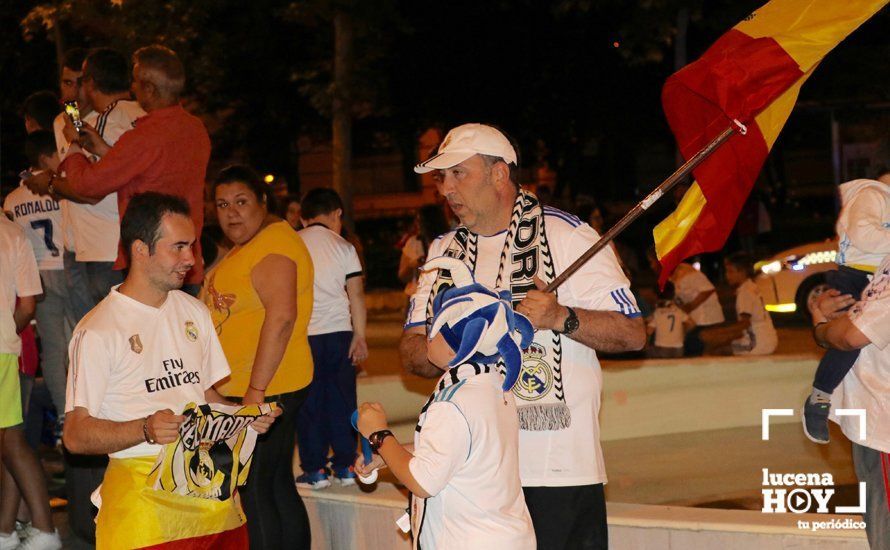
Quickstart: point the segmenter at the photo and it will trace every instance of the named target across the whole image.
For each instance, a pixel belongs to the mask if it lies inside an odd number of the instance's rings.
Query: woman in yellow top
[[[219,392],[230,399],[246,403],[277,402],[285,410],[270,431],[258,440],[248,481],[241,494],[252,548],[309,548],[310,540],[308,516],[293,482],[292,466],[296,416],[313,376],[313,364],[307,334],[313,301],[313,268],[310,255],[298,234],[284,221],[272,214],[270,190],[253,170],[245,166],[231,166],[221,171],[214,184],[214,196],[220,228],[235,245],[205,278],[204,298],[209,308],[224,351],[231,368],[231,377],[216,386]]]

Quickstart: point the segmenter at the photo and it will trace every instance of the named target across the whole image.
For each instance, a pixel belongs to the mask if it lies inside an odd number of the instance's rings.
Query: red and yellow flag
[[[722,248],[771,148],[795,104],[800,88],[824,56],[860,25],[887,4],[888,0],[771,0],[727,32],[697,60],[670,77],[663,87],[662,101],[667,119],[684,157],[690,158],[736,120],[747,127],[746,135],[735,134],[694,170],[695,181],[674,212],[653,230],[657,255],[662,266],[659,283],[663,285],[678,263],[693,255]]]

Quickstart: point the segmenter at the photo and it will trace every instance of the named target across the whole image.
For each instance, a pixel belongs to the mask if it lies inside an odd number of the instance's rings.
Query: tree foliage
[[[359,153],[396,147],[405,157],[406,173],[413,162],[416,136],[429,125],[447,127],[470,120],[497,123],[519,140],[526,166],[546,160],[573,193],[588,192],[604,197],[629,197],[637,187],[652,185],[637,174],[640,153],[674,148],[662,116],[659,97],[662,83],[674,70],[678,38],[685,38],[686,59],[692,61],[726,30],[761,4],[763,0],[551,0],[420,2],[412,0],[254,0],[248,2],[229,0],[55,0],[34,5],[24,0],[8,0],[0,8],[4,28],[18,30],[0,34],[0,58],[7,84],[1,104],[6,115],[32,90],[56,86],[54,40],[61,38],[65,46],[110,46],[126,52],[155,41],[170,46],[180,53],[188,69],[191,104],[208,119],[217,159],[241,158],[262,169],[296,176],[296,140],[300,135],[328,138],[331,102],[334,92],[348,94],[355,123],[352,142]],[[828,57],[801,93],[804,101],[886,101],[890,88],[883,64],[889,53],[885,31],[890,15],[886,9]],[[343,11],[354,20],[354,70],[345,90],[332,89],[333,17]],[[3,120],[5,137],[10,131],[9,115]]]

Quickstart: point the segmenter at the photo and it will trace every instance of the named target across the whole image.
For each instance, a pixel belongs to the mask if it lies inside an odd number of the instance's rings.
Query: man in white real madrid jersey
[[[73,238],[74,259],[69,256],[65,269],[78,272],[72,281],[79,286],[70,299],[76,322],[107,295],[109,288],[122,280],[121,272],[112,269],[118,253],[120,219],[117,193],[111,193],[99,200],[73,195],[64,195],[68,202],[68,221]],[[88,113],[82,113],[86,131],[97,133],[103,147],[89,157],[92,162],[97,162],[127,132],[133,129],[137,120],[147,114],[136,101],[130,100],[130,71],[127,58],[123,54],[108,48],[99,48],[89,52],[84,61],[78,94],[78,101],[92,110]],[[60,150],[67,150],[79,135],[69,120],[63,116],[62,136],[57,135],[57,144]],[[59,155],[62,162],[71,153]]]
[[[517,187],[517,153],[509,141],[498,129],[480,124],[465,124],[450,131],[435,156],[414,168],[420,173],[438,170],[443,179],[436,185],[460,220],[461,226],[433,241],[426,257],[451,256],[465,261],[478,282],[489,287],[511,291],[515,310],[529,318],[536,330],[534,342],[524,353],[522,370],[514,387],[520,423],[519,456],[523,491],[535,529],[539,549],[606,548],[608,543],[603,485],[607,480],[597,431],[602,377],[595,350],[615,352],[641,349],[645,343],[645,326],[612,248],[601,251],[552,294],[541,290],[600,238],[597,233],[573,215],[542,205],[534,195]],[[412,298],[400,349],[406,369],[431,378],[439,372],[427,359],[426,325],[436,294],[454,285],[448,273],[424,273]]]
[[[205,305],[178,289],[196,260],[192,250],[196,233],[184,200],[155,192],[134,196],[122,220],[121,237],[131,262],[128,277],[78,323],[69,349],[71,368],[68,383],[64,443],[73,452],[83,454],[109,454],[111,459],[98,495],[97,540],[98,548],[124,548],[129,541],[110,540],[104,534],[113,527],[120,533],[122,522],[132,526],[134,532],[161,532],[153,544],[204,536],[247,541],[243,514],[235,499],[215,501],[184,496],[174,503],[157,495],[150,497],[158,513],[154,521],[146,520],[145,515],[126,512],[146,507],[145,481],[162,445],[176,440],[184,416],[178,415],[188,403],[223,402],[213,385],[231,373]],[[170,509],[190,520],[172,536],[156,524]],[[265,432],[275,413],[257,421],[254,426]]]

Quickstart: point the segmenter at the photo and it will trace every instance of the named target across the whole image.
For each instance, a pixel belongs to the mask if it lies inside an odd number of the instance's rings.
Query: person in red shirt
[[[34,192],[62,196],[77,196],[100,199],[110,193],[117,192],[119,213],[122,218],[131,197],[139,193],[153,191],[179,196],[188,202],[195,226],[199,231],[203,224],[203,192],[207,165],[211,149],[210,138],[201,120],[188,113],[179,103],[185,80],[185,71],[176,53],[160,44],[138,49],[133,56],[133,78],[132,91],[139,104],[149,114],[137,120],[133,130],[124,134],[113,147],[109,147],[94,129],[85,124],[79,137],[80,145],[72,144],[68,155],[58,169],[65,177],[52,174],[30,178],[26,183]],[[203,266],[198,262],[189,274],[186,284],[199,285],[203,279]],[[126,257],[120,252],[114,268],[126,268]],[[98,162],[90,163],[82,148],[101,157]],[[76,130],[70,125],[65,131],[76,137]],[[200,259],[200,249],[194,252]]]

